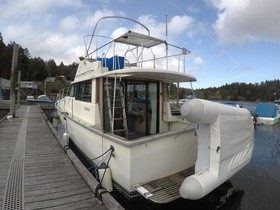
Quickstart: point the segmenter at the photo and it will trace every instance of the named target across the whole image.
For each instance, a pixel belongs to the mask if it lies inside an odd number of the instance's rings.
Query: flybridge
[[[118,63],[124,63],[124,67],[133,68],[131,67],[150,68],[157,68],[171,70],[175,70],[179,72],[185,72],[185,56],[191,52],[185,48],[167,43],[165,40],[160,39],[150,36],[150,32],[148,28],[139,22],[131,19],[117,16],[110,16],[102,18],[98,21],[93,31],[92,35],[88,35],[84,37],[86,49],[85,59],[90,59],[101,60],[103,64],[109,62],[113,62],[108,66],[113,66],[112,69],[120,69]],[[145,29],[146,33],[140,33],[128,30],[129,31],[116,38],[109,37],[97,34],[96,33],[97,26],[100,21],[109,18],[119,18],[135,22]]]

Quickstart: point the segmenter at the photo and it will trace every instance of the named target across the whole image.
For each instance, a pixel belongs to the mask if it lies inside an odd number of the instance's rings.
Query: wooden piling
[[[14,44],[13,52],[12,63],[11,71],[10,82],[10,114],[14,116],[12,117],[15,117],[15,78],[18,59],[19,46],[18,44]]]

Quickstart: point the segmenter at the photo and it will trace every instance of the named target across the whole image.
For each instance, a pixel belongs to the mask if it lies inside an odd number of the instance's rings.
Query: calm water
[[[117,193],[112,194],[126,209],[157,210],[167,210],[171,209],[178,210],[189,209],[187,210],[199,209],[206,210],[210,209],[231,210],[278,210],[280,203],[280,125],[279,123],[273,126],[256,126],[255,131],[255,145],[251,162],[235,175],[228,181],[202,199],[197,201],[193,201],[180,199],[165,205],[157,205],[149,202],[144,199],[131,203],[124,199]],[[249,109],[251,113],[254,113],[255,107],[255,103],[242,103],[243,107]],[[51,117],[55,116],[55,114],[51,112]]]
[[[9,112],[9,110],[5,110],[4,108],[4,110],[0,109],[0,119],[7,115]]]

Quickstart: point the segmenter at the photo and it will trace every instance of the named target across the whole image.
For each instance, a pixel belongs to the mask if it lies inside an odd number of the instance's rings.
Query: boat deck
[[[9,121],[5,119],[0,125],[0,209],[6,210],[27,209],[95,209],[100,210],[109,209],[104,205],[100,205],[100,203],[94,195],[91,190],[70,161],[61,147],[56,140],[54,135],[48,127],[46,121],[41,112],[39,106],[21,106],[16,112],[17,117]]]
[[[175,174],[150,182],[140,186],[140,185],[134,187],[142,189],[142,191],[145,197],[150,200],[156,203],[167,203],[177,199],[181,197],[179,193],[179,189],[181,185],[185,178],[193,174],[194,174],[194,167],[190,167],[192,168],[187,169]]]

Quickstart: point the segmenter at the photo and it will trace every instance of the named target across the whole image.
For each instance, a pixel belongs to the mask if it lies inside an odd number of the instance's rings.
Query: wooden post
[[[44,81],[44,94],[45,96],[47,91],[46,88],[46,78]]]
[[[21,71],[18,71],[18,86],[17,99],[17,105],[20,105],[20,90],[21,76]]]
[[[15,71],[17,66],[18,56],[19,46],[18,44],[14,44],[13,54],[12,61],[11,73],[10,82],[10,114],[14,116],[12,117],[15,117],[15,76],[16,72]]]

